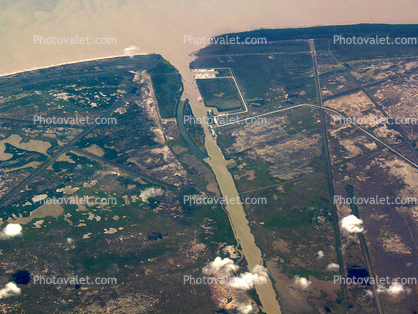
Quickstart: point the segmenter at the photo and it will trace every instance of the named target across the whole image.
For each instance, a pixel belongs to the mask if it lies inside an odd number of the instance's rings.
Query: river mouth
[[[262,253],[255,243],[255,239],[251,231],[243,206],[240,204],[230,204],[225,206],[235,237],[240,246],[249,268],[251,270],[257,265],[263,265]],[[214,173],[221,192],[224,198],[239,198],[239,194],[237,190],[232,176],[227,167],[231,161],[226,160],[221,150],[217,144],[207,124],[203,124],[205,135],[205,146],[209,157],[204,160],[211,168]],[[270,278],[268,278],[266,283],[256,285],[255,287],[261,302],[263,311],[268,314],[280,314],[281,312],[278,300]],[[207,116],[207,112],[210,108],[205,108],[203,103],[198,101],[200,94],[194,81],[190,80],[184,80],[184,92],[183,97],[188,98],[195,118],[203,118]]]

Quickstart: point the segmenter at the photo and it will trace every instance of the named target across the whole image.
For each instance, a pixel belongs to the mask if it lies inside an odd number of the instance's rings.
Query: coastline
[[[166,60],[174,66],[183,78],[193,79],[189,74],[189,70],[188,65],[196,58],[196,54],[202,49],[208,47],[209,43],[203,43],[201,44],[197,44],[189,45],[191,49],[190,50],[180,51],[177,54],[173,55],[165,51],[143,52],[138,52],[130,54],[125,52],[123,53],[111,54],[104,56],[95,56],[78,59],[76,58],[68,61],[58,62],[53,62],[49,64],[39,65],[31,67],[17,69],[8,72],[4,72],[4,74],[0,68],[0,78],[24,73],[73,64],[111,59],[123,57],[131,57],[135,56],[157,54],[162,56]],[[399,24],[397,23],[352,23],[350,24],[310,24],[296,26],[282,27],[278,27],[272,26],[259,28],[255,27],[239,29],[235,29],[231,32],[219,32],[213,36],[205,37],[208,38],[214,38],[231,35],[243,34],[253,32],[258,32],[280,30],[293,30],[328,27],[344,27],[357,26],[362,24],[381,25],[412,25],[408,23]],[[139,47],[132,46],[136,49]],[[128,46],[125,50],[129,48]]]
[[[137,51],[158,53],[175,66],[186,79],[192,79],[187,73],[189,64],[192,59],[189,54],[206,46],[205,43],[188,41],[184,38],[188,36],[198,39],[214,37],[227,34],[263,29],[303,28],[317,26],[346,25],[364,23],[384,23],[391,24],[416,23],[416,0],[401,0],[396,3],[383,3],[379,0],[343,2],[336,2],[332,0],[301,0],[296,7],[292,1],[267,0],[260,2],[230,0],[226,2],[221,0],[208,1],[198,0],[191,6],[189,1],[183,0],[171,2],[146,0],[139,2],[102,2],[99,7],[94,0],[84,0],[73,2],[58,0],[55,6],[50,6],[40,3],[17,0],[0,12],[0,18],[3,22],[0,31],[0,48],[2,52],[0,59],[0,76],[9,75],[57,65],[122,55],[126,47],[137,46]],[[34,41],[35,36],[63,38],[84,37],[116,40],[105,44],[43,44]]]
[[[68,65],[73,64],[102,60],[113,59],[121,57],[130,57],[127,55],[121,54],[123,55],[116,55],[104,57],[99,57],[87,59],[72,61],[67,62],[63,63],[49,65],[45,66],[41,66],[23,70],[18,70],[13,72],[2,74],[0,72],[0,78],[6,77],[7,76],[11,76],[24,73],[27,72],[32,72],[51,68]],[[148,53],[139,53],[132,56],[141,55],[148,55]]]

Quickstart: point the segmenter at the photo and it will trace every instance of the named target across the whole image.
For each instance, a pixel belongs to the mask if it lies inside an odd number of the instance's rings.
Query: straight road
[[[311,50],[314,68],[316,90],[320,106],[321,125],[323,137],[323,142],[325,150],[330,192],[331,199],[334,199],[335,192],[334,190],[333,179],[327,134],[325,118],[325,113],[323,105],[317,62],[314,40],[310,39],[309,43]],[[376,278],[374,270],[371,261],[369,252],[364,234],[359,234],[359,238],[370,276]],[[333,209],[332,214],[333,218],[335,234],[338,248],[342,248],[338,222],[338,212],[334,203],[332,207]],[[379,314],[385,314],[378,294],[376,285],[372,285],[375,301]],[[342,251],[337,249],[337,255],[340,266],[340,275],[344,277],[344,261],[342,255]],[[343,285],[343,289],[346,301],[347,299],[347,289],[346,285]]]

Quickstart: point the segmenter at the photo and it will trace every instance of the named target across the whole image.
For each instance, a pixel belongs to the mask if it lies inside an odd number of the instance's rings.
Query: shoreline
[[[123,54],[117,55],[112,55],[104,57],[97,57],[85,59],[66,62],[53,64],[45,66],[34,67],[29,69],[13,71],[14,72],[4,73],[5,74],[0,73],[0,78],[4,78],[4,77],[16,75],[28,72],[33,72],[66,65],[97,61],[104,60],[126,57],[145,56],[155,54],[162,56],[163,58],[176,68],[180,75],[180,71],[169,58],[165,57],[162,53],[152,52],[145,53],[137,53],[130,55]],[[199,48],[197,51],[203,48]]]
[[[139,53],[135,53],[131,55],[124,53],[98,57],[94,57],[77,60],[56,63],[40,66],[36,66],[29,68],[16,70],[11,72],[1,73],[0,69],[0,78],[11,76],[28,72],[36,71],[61,66],[80,63],[111,59],[123,57],[131,57],[141,55],[147,55],[156,54],[160,55],[177,69],[181,76],[181,70],[180,65],[166,57],[163,52],[143,52]],[[339,26],[354,26],[363,24],[380,25],[418,25],[418,24],[402,23],[374,23],[360,22],[362,23],[338,24],[305,24],[297,26],[281,27],[275,27],[273,24],[269,27],[257,27],[245,28],[241,30],[235,30],[231,32],[221,32],[208,38],[214,38],[232,34],[233,35],[242,33],[246,33],[254,31],[277,30],[290,30],[328,27]],[[194,59],[196,58],[196,53],[211,45],[206,43],[199,45],[193,45],[194,47],[190,51],[186,53],[189,58]]]
[[[87,59],[80,60],[67,62],[63,63],[53,64],[52,65],[36,67],[25,70],[18,70],[16,71],[3,74],[0,73],[0,78],[20,74],[27,72],[32,72],[46,69],[51,68],[73,64],[103,60],[111,59],[115,59],[121,57],[131,57],[128,55],[121,54],[123,55],[115,55],[104,57],[91,58]],[[148,55],[153,53],[138,53],[140,54],[135,54],[131,56],[141,55]]]

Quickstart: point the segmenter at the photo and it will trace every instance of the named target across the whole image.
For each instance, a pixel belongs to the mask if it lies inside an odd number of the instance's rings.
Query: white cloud
[[[411,291],[411,289],[404,286],[400,283],[398,282],[394,282],[388,287],[390,288],[387,288],[381,285],[378,286],[377,292],[380,293],[385,293],[391,296],[396,297],[401,294],[404,293],[410,293]]]
[[[324,252],[320,250],[320,251],[317,252],[317,257],[318,259],[322,259],[324,256]]]
[[[349,215],[349,216],[342,218],[340,222],[341,228],[350,233],[360,233],[364,231],[363,222],[364,221],[358,218],[354,215]]]
[[[237,309],[241,314],[248,314],[252,312],[253,310],[253,308],[251,304],[246,305],[244,304],[240,304]]]
[[[21,234],[22,228],[20,224],[9,223],[3,230],[0,234],[0,237],[3,238],[8,238],[17,236]]]
[[[302,288],[302,289],[306,289],[312,282],[308,280],[306,279],[308,278],[296,276],[295,275],[294,280],[295,284]]]
[[[68,237],[66,240],[68,245],[69,245],[73,244],[74,240],[72,238]]]
[[[139,53],[139,48],[133,45],[130,46],[124,49],[124,54],[127,56],[133,57],[135,55]]]
[[[233,273],[239,269],[239,266],[234,264],[234,260],[227,258],[216,257],[214,261],[210,262],[207,266],[202,269],[203,273],[207,275],[212,275],[219,279],[223,279],[227,286],[237,289],[241,289],[246,290],[253,288],[257,284],[266,284],[268,276],[267,269],[260,265],[256,265],[251,272],[247,272],[243,273],[238,276],[233,276]]]
[[[6,284],[4,288],[0,290],[0,299],[7,298],[12,296],[16,296],[21,294],[21,290],[14,282],[10,282]]]
[[[404,293],[409,293],[410,291],[410,289],[403,286],[402,284],[398,283],[395,282],[394,284],[393,282],[387,290],[386,293],[392,296],[396,296],[400,294],[406,292]]]
[[[326,266],[326,271],[338,271],[340,267],[339,264],[333,263],[331,263]]]
[[[148,198],[153,197],[164,194],[164,192],[162,189],[158,188],[150,187],[152,188],[146,188],[145,190],[141,191],[140,196],[143,202],[148,202]]]
[[[213,275],[216,277],[223,277],[230,276],[233,272],[237,271],[239,267],[235,265],[233,260],[226,258],[222,259],[221,257],[216,257],[214,261],[210,262],[209,265],[203,268],[203,273],[207,275]]]
[[[246,272],[242,274],[238,277],[232,277],[228,283],[228,286],[238,289],[240,289],[247,290],[252,288],[257,284],[265,284],[267,281],[268,274],[266,268],[260,265],[256,265],[253,269],[253,271],[251,272]]]

